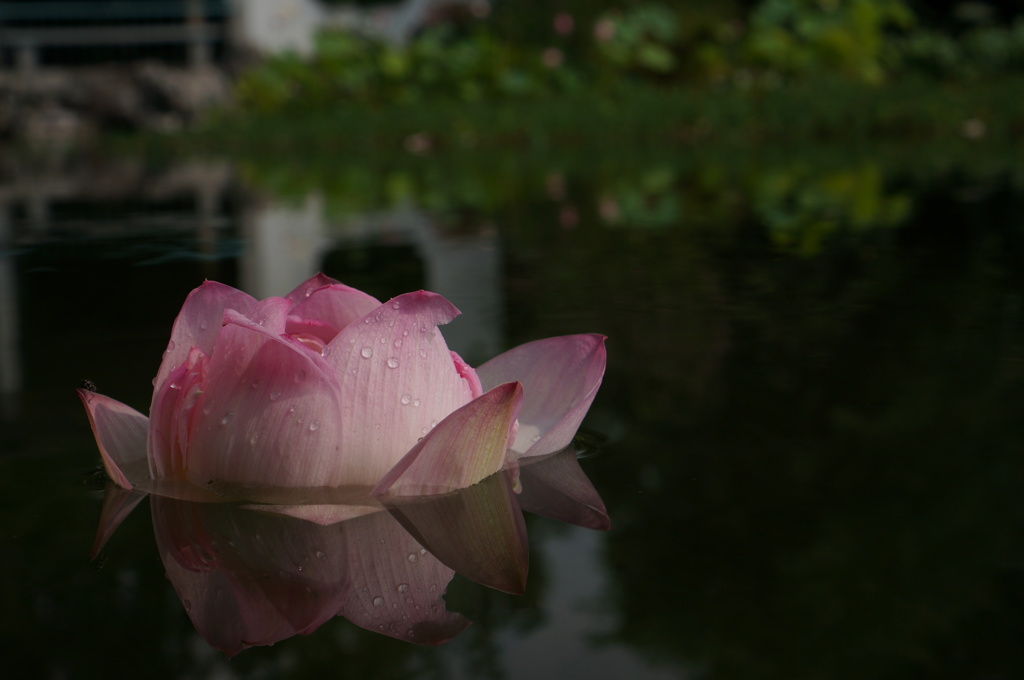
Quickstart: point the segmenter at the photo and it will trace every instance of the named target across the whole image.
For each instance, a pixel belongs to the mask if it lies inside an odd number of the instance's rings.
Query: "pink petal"
[[[295,316],[289,316],[287,322],[286,333],[298,340],[318,354],[322,354],[324,348],[337,334],[339,329],[330,324],[314,319],[305,319]]]
[[[336,332],[380,307],[381,303],[370,295],[339,283],[336,283],[313,290],[308,297],[298,300],[290,312],[292,316],[325,324],[329,324]],[[326,338],[327,342],[332,338]]]
[[[520,454],[530,456],[549,454],[560,450],[569,444],[590,407],[603,378],[606,363],[605,336],[589,334],[556,337],[532,342],[514,348],[481,365],[477,371],[484,389],[513,380],[522,382],[525,394],[523,406],[519,418],[519,430],[512,449]]]
[[[244,317],[273,333],[280,335],[286,332],[287,320],[293,303],[285,298],[271,297],[259,301],[246,313],[235,310],[225,309],[223,323],[231,321],[237,322]]]
[[[351,586],[346,600],[338,613],[357,625],[373,632],[420,644],[437,645],[449,640],[467,627],[470,621],[456,613],[447,611],[443,598],[447,585],[454,576],[454,571],[428,552],[387,513],[375,513],[339,525],[341,536],[346,539]]]
[[[339,416],[342,411],[341,397],[335,377],[323,360],[300,344],[229,313],[229,322],[222,328],[215,352],[208,364],[204,391],[194,408],[185,461],[188,479],[197,485],[236,484],[256,486],[313,487],[357,483],[362,465],[361,450],[343,448],[342,428],[348,425]]]
[[[463,576],[482,584],[509,593],[522,594],[525,590],[528,568],[528,545],[526,528],[517,496],[513,491],[507,471],[501,471],[474,485],[451,493],[428,497],[390,497],[384,504],[402,526],[440,560]]]
[[[338,281],[321,273],[318,273],[298,286],[285,297],[293,302],[293,304],[297,304],[306,298],[310,297],[313,292],[322,287],[339,283]]]
[[[188,438],[189,427],[193,419],[193,407],[203,388],[208,358],[197,348],[193,348],[183,363],[173,370],[163,384],[155,389],[151,407],[148,442],[150,474],[153,478],[182,480],[185,476],[185,448]]]
[[[254,511],[286,516],[324,526],[336,524],[379,511],[384,509],[379,505],[308,504],[310,505],[249,505],[241,506]]]
[[[503,463],[523,397],[523,392],[519,383],[507,383],[497,387],[454,412],[445,419],[410,450],[408,454],[385,475],[371,493],[378,496],[417,496],[442,493],[471,486],[499,470]]]
[[[155,387],[160,388],[170,373],[183,362],[194,346],[207,355],[211,354],[220,330],[225,310],[232,309],[247,315],[258,302],[247,294],[232,287],[212,281],[206,281],[188,295],[174,323],[169,343],[154,383]]]
[[[108,486],[104,495],[100,521],[91,551],[90,559],[94,559],[99,553],[115,531],[147,494],[136,490],[130,490],[115,486]]]
[[[523,488],[518,499],[523,510],[564,522],[599,530],[610,530],[611,524],[605,505],[596,490],[579,465],[574,447],[568,447],[561,452],[545,457],[532,457],[523,459],[520,469],[520,481]]]
[[[85,406],[106,472],[120,488],[129,489],[148,478],[148,466],[146,462],[147,436],[149,421],[147,417],[122,403],[101,394],[79,389],[78,394]]]
[[[359,320],[346,326],[326,348],[324,358],[332,367],[339,380],[342,397],[337,419],[345,425],[338,430],[340,450],[360,457],[364,466],[352,482],[374,485],[427,433],[453,411],[471,400],[472,390],[468,381],[459,374],[448,349],[436,326],[451,320],[459,312],[447,300],[433,293],[417,292],[395,298]]]
[[[157,543],[167,575],[198,632],[214,647],[231,656],[250,646],[271,644],[298,633],[310,633],[332,617],[344,601],[351,586],[348,576],[349,558],[345,541],[336,532],[308,523],[247,511],[228,505],[197,504],[152,497],[152,514]]]

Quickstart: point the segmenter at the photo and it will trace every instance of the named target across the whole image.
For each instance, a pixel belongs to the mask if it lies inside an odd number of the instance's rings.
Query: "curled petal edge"
[[[518,382],[511,382],[500,385],[458,409],[443,420],[420,441],[386,474],[371,492],[372,496],[401,496],[438,494],[465,488],[477,483],[501,469],[510,442],[514,436],[516,420],[523,400],[523,388]]]
[[[77,389],[78,394],[85,407],[106,473],[121,488],[132,489],[143,479],[148,478],[147,441],[149,426],[148,418],[125,404],[104,395],[83,389]]]

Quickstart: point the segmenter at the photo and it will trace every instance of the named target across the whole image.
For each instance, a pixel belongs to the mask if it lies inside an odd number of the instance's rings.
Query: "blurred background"
[[[1024,2],[915,2],[908,0],[407,0],[395,3],[300,0],[0,0],[0,653],[12,678],[172,677],[182,678],[366,677],[509,678],[1024,678],[1024,276]],[[144,412],[172,321],[187,293],[208,277],[260,296],[283,295],[318,270],[383,299],[421,287],[444,294],[464,313],[442,331],[449,345],[475,366],[515,344],[553,335],[592,332],[608,335],[609,370],[583,430],[588,455],[580,462],[606,500],[614,528],[602,534],[530,518],[531,574],[526,596],[506,596],[456,578],[446,600],[476,624],[437,650],[405,645],[336,619],[317,632],[226,659],[196,635],[164,575],[144,503],[93,561],[88,560],[105,484],[88,423],[74,392],[81,379]]]

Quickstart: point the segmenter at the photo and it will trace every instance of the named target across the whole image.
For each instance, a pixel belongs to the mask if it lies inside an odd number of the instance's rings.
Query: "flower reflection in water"
[[[193,624],[211,646],[231,656],[251,646],[269,645],[299,633],[308,635],[337,614],[370,631],[420,644],[437,645],[453,638],[471,623],[463,616],[446,608],[443,595],[456,572],[478,583],[512,593],[524,592],[528,565],[527,537],[522,510],[598,530],[611,527],[604,505],[577,462],[574,446],[557,453],[523,460],[518,472],[503,470],[470,487],[447,493],[428,495],[385,494],[343,504],[271,505],[205,502],[155,493],[150,496],[156,540],[167,575]],[[121,523],[146,494],[109,485],[93,553],[97,553]]]

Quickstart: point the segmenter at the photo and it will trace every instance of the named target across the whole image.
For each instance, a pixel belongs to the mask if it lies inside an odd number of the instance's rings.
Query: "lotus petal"
[[[206,281],[188,295],[173,325],[170,339],[153,386],[160,388],[172,371],[183,363],[194,346],[207,356],[211,355],[220,330],[225,309],[232,309],[246,315],[256,306],[257,301],[246,293],[218,282]]]
[[[400,296],[380,306],[376,310],[344,328],[324,350],[324,358],[339,382],[340,401],[336,419],[345,425],[338,427],[335,442],[346,455],[358,455],[362,466],[345,477],[347,483],[374,485],[423,437],[449,414],[470,401],[474,395],[470,382],[459,373],[448,349],[436,326],[449,321],[458,314],[457,309],[441,296],[423,291]]]
[[[168,576],[195,627],[211,645],[231,656],[250,646],[271,644],[297,633],[310,633],[335,615],[351,587],[348,577],[349,559],[344,539],[313,524],[252,512],[226,505],[197,504],[154,497],[152,507],[157,544]]]
[[[507,473],[500,471],[477,484],[451,493],[425,497],[392,497],[385,500],[385,506],[407,531],[440,560],[464,576],[484,585],[509,593],[522,594],[525,590],[528,568],[528,543],[524,519]]]
[[[384,476],[371,493],[377,496],[409,496],[442,493],[471,486],[498,471],[503,464],[523,397],[523,391],[519,383],[506,383],[495,388],[451,414],[414,446],[407,455]]]
[[[307,487],[343,485],[366,475],[360,451],[342,448],[342,402],[335,377],[320,357],[299,344],[237,315],[228,314],[208,367],[203,392],[192,409],[191,432],[184,466],[189,480],[198,485],[230,483],[262,487]]]
[[[381,302],[363,292],[339,283],[335,283],[315,289],[306,297],[298,301],[290,312],[293,317],[304,320],[311,320],[324,324],[329,324],[336,332],[380,307]],[[334,336],[325,339],[328,343]]]
[[[525,396],[519,419],[519,430],[512,448],[516,453],[526,456],[546,455],[560,450],[569,444],[590,407],[603,378],[606,363],[605,336],[589,334],[554,337],[520,345],[490,360],[476,370],[484,390],[515,379],[523,384]]]
[[[440,561],[412,537],[387,513],[375,513],[341,524],[336,529],[345,540],[349,557],[349,578],[353,586],[338,613],[357,625],[373,632],[420,644],[437,645],[449,640],[468,627],[469,621],[457,613],[447,611],[443,598],[448,584],[454,576],[454,571]]]
[[[107,475],[121,488],[130,489],[140,481],[147,478],[148,465],[146,455],[146,442],[149,425],[147,417],[122,403],[101,394],[78,388],[77,393],[85,406]]]
[[[193,348],[188,354],[184,363],[173,370],[161,386],[155,389],[151,407],[148,439],[150,476],[155,479],[184,480],[185,450],[189,436],[189,429],[193,419],[193,407],[202,390],[208,361],[206,356],[197,348]]]
[[[90,559],[94,559],[116,530],[147,494],[136,490],[128,490],[112,484],[108,484],[104,497],[99,524],[90,555]]]
[[[284,297],[296,304],[309,297],[313,292],[322,287],[341,283],[340,282],[319,272],[299,285]]]
[[[291,301],[285,298],[272,297],[258,301],[247,313],[243,313],[238,310],[230,309],[225,310],[222,323],[238,322],[244,318],[264,328],[270,332],[280,335],[285,334],[288,319],[293,305]]]
[[[524,511],[580,526],[600,530],[611,529],[610,519],[604,504],[596,490],[581,468],[574,447],[570,446],[562,451],[544,458],[532,457],[521,460],[520,481],[522,489],[518,499]]]
[[[379,511],[384,509],[379,505],[323,504],[291,505],[276,505],[262,504],[260,505],[246,505],[242,507],[255,511],[286,516],[324,526],[336,524]]]

